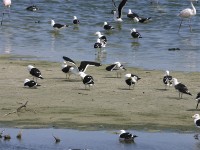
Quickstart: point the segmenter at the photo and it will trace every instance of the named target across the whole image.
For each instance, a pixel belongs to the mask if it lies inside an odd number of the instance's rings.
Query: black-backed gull
[[[117,79],[119,77],[121,77],[122,72],[126,71],[126,69],[120,62],[116,62],[106,67],[106,70],[109,71],[116,71],[117,75]]]
[[[126,84],[129,86],[129,90],[132,84],[134,86],[137,82],[137,81],[141,79],[140,77],[131,73],[129,73],[125,75],[125,80]]]
[[[134,139],[139,136],[135,135],[134,135],[124,130],[120,130],[119,139],[120,142],[134,142]]]
[[[169,71],[167,70],[166,70],[163,78],[163,82],[165,86],[165,89],[167,89],[167,86],[172,86],[173,82],[172,84],[172,77],[173,76],[169,75]]]
[[[192,97],[192,95],[188,89],[185,85],[179,82],[178,81],[176,78],[173,78],[173,80],[172,78],[173,84],[175,88],[175,89],[179,91],[179,98],[183,98],[182,97],[183,92],[185,94],[191,95]]]

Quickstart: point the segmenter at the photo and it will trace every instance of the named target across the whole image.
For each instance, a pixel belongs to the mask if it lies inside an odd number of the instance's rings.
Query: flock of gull
[[[81,61],[79,67],[70,57],[63,56],[64,61],[62,65],[62,72],[66,73],[66,78],[69,79],[72,74],[80,76],[84,85],[89,87],[89,90],[92,85],[94,85],[94,81],[93,76],[89,75],[85,73],[88,66],[101,66],[101,63],[89,61]],[[187,86],[182,83],[178,82],[177,78],[173,78],[167,69],[165,75],[163,78],[163,82],[166,88],[173,85],[175,89],[179,92],[179,98],[182,98],[182,95],[185,94],[192,95],[188,89]],[[27,79],[24,80],[24,87],[35,88],[41,85],[37,81],[38,78],[43,80],[43,77],[39,69],[32,65],[28,65],[28,69],[29,73],[33,76],[33,80]],[[123,22],[122,15],[123,8],[127,2],[127,0],[121,0],[118,6],[116,4],[114,0],[112,0],[113,5],[114,9],[112,12],[114,21],[119,22]],[[192,9],[188,8],[181,11],[178,16],[182,17],[178,32],[181,27],[184,18],[189,18],[189,22],[192,16],[196,15],[196,10],[192,2],[196,2],[198,0],[190,0]],[[100,32],[98,30],[95,34],[97,37],[96,43],[94,43],[94,49],[98,49],[98,53],[101,53],[102,48],[106,47],[107,41],[107,37]],[[115,71],[117,75],[117,78],[122,76],[122,72],[126,71],[126,68],[119,62],[115,62],[105,68],[108,71]],[[128,73],[124,75],[125,82],[129,87],[129,89],[138,82],[141,78],[133,73]],[[132,12],[130,8],[127,14],[127,17],[135,21],[135,22],[146,23],[151,20],[151,17],[146,18],[140,17],[137,13]],[[126,130],[120,130],[119,141],[134,141],[135,135],[125,131]],[[51,25],[55,30],[59,31],[60,29],[68,27],[70,25],[65,25],[57,23],[53,20],[51,20]],[[142,37],[140,33],[134,28],[131,31],[131,36],[137,40]],[[200,116],[198,113],[193,116],[195,125],[200,128]],[[105,21],[102,27],[106,30],[114,30],[115,28],[107,22]],[[4,4],[6,8],[10,8],[11,4],[11,0],[3,0]],[[78,26],[80,23],[79,19],[74,15],[73,24]],[[27,10],[35,11],[39,9],[34,5],[31,6],[27,7]],[[198,93],[196,97],[197,102],[196,109],[197,109],[200,102],[200,93]],[[4,13],[6,12],[3,12],[2,20],[0,21],[2,26]],[[190,24],[189,25],[189,26],[192,31]]]

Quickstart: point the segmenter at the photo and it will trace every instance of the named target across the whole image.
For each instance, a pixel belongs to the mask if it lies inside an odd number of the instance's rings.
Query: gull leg
[[[198,107],[199,101],[198,103],[197,101],[196,110]]]

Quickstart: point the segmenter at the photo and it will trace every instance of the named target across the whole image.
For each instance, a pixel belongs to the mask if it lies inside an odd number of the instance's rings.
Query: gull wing
[[[81,61],[79,68],[78,66],[79,71],[84,72],[85,72],[88,66],[101,66],[101,63],[89,61]]]
[[[122,10],[125,5],[127,1],[128,0],[122,0],[118,7],[118,17],[121,18],[122,14]]]

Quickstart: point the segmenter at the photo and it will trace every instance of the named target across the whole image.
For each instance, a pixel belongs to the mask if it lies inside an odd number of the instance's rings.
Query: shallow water
[[[135,143],[122,143],[118,141],[118,135],[113,133],[117,131],[83,131],[64,129],[23,129],[22,134],[22,139],[20,140],[17,139],[16,136],[21,129],[10,128],[6,128],[4,134],[5,135],[10,133],[11,139],[6,141],[2,139],[0,141],[0,149],[9,150],[27,150],[25,149],[32,150],[42,149],[45,150],[53,150],[57,149],[61,150],[76,149],[104,150],[128,150],[132,149],[137,150],[142,150],[146,149],[151,150],[167,150],[171,149],[176,150],[196,150],[200,149],[200,141],[194,138],[194,133],[183,133],[161,132],[155,132],[129,131],[139,136],[135,139]],[[60,138],[62,142],[56,143],[52,135]]]
[[[76,0],[38,0],[32,1],[41,9],[35,12],[26,11],[25,8],[29,6],[32,2],[25,0],[15,0],[12,4],[10,18],[5,13],[3,24],[0,28],[0,33],[1,37],[0,44],[0,54],[8,54],[30,55],[37,56],[37,59],[44,60],[61,62],[63,55],[67,56],[76,61],[86,60],[99,61],[106,64],[112,63],[116,61],[122,61],[125,65],[152,69],[161,69],[189,71],[200,71],[200,61],[199,57],[200,53],[200,33],[199,26],[200,24],[198,11],[199,9],[199,4],[194,3],[197,10],[197,15],[193,17],[192,24],[193,32],[190,31],[185,21],[179,33],[177,33],[180,21],[180,19],[177,15],[183,8],[191,7],[188,1],[176,0],[160,0],[159,5],[151,5],[150,1],[142,0],[129,0],[123,10],[123,23],[114,23],[111,11],[113,9],[111,1],[103,0],[99,0],[98,2],[91,0],[84,1]],[[93,46],[97,38],[94,34],[96,31],[100,31],[107,36],[108,43],[104,53],[98,56]],[[133,11],[144,17],[152,17],[152,21],[146,24],[136,23],[126,17],[129,7]],[[54,32],[50,24],[50,19],[54,19],[56,22],[70,25],[70,27],[59,32]],[[130,31],[134,26],[141,34],[143,38],[139,39],[138,43],[133,40],[130,34]],[[102,27],[105,20],[114,26],[115,30],[111,32],[105,32]],[[73,27],[72,21],[74,14],[79,18],[81,23],[77,29]],[[168,48],[181,48],[177,51],[169,51]],[[0,11],[3,12],[3,6],[0,6]],[[115,1],[118,5],[119,0]]]

